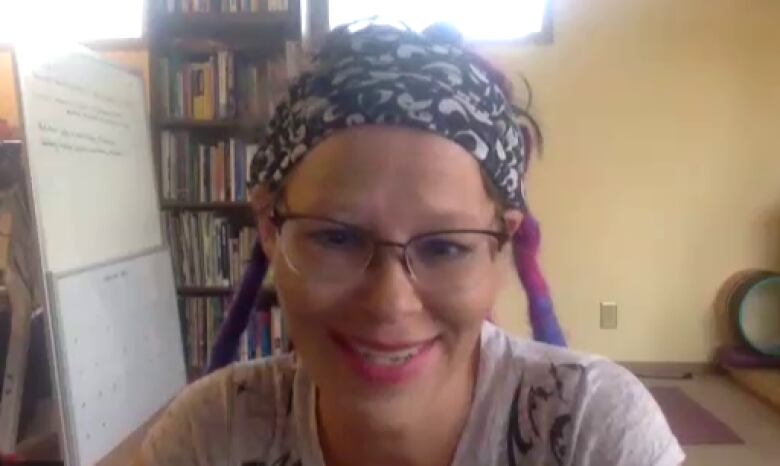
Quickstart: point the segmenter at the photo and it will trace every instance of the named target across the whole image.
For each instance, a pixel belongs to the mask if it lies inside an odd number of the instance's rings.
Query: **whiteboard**
[[[37,48],[23,43],[14,50],[24,134],[30,196],[33,200],[41,277],[45,277],[46,313],[57,394],[63,424],[62,441],[67,465],[93,465],[145,422],[186,384],[184,356],[170,253],[164,250],[143,79],[134,73],[100,59],[83,47],[42,42]]]
[[[83,47],[48,44],[35,45],[19,44],[14,51],[21,101],[22,117],[39,236],[45,270],[53,272],[72,270],[114,258],[125,257],[163,244],[162,238],[143,80],[140,76],[97,57]]]
[[[51,275],[47,278],[53,326],[63,420],[66,428],[65,443],[66,462],[70,465],[93,465],[153,415],[186,384],[186,375],[170,253],[161,248],[145,254],[76,272]]]

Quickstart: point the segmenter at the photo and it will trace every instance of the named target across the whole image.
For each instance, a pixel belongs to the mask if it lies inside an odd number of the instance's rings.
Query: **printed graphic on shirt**
[[[585,367],[578,364],[550,364],[547,374],[535,381],[528,381],[525,373],[521,374],[510,405],[506,440],[508,462],[509,466],[521,466],[521,459],[533,454],[537,456],[549,456],[554,460],[556,466],[563,466],[568,453],[571,436],[572,413],[574,396],[574,389],[585,371]],[[549,447],[549,452],[541,452],[537,449]]]

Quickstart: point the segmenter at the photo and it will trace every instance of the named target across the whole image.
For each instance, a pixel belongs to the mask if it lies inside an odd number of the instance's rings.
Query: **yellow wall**
[[[716,343],[712,301],[720,284],[734,271],[749,267],[780,267],[780,22],[780,2],[773,0],[556,0],[555,39],[551,46],[489,48],[490,55],[513,73],[525,73],[534,86],[534,104],[547,138],[543,160],[534,165],[530,178],[530,203],[543,225],[543,262],[561,318],[574,347],[604,354],[623,361],[705,361]],[[521,332],[524,328],[524,297],[511,288],[502,299],[498,322]],[[612,299],[620,304],[618,330],[599,330],[599,301]]]
[[[19,120],[19,116],[15,91],[11,53],[5,50],[0,50],[0,119],[4,119],[14,126],[18,126]],[[145,78],[148,83],[148,53],[144,50],[127,50],[125,51],[101,51],[100,54],[117,62],[144,74]]]
[[[716,343],[712,301],[721,282],[734,271],[748,267],[780,267],[780,57],[780,2],[771,0],[555,0],[555,37],[553,45],[488,47],[488,54],[513,74],[522,72],[533,82],[535,107],[546,134],[545,156],[531,170],[530,203],[543,225],[544,240],[542,260],[563,325],[574,347],[626,361],[706,361]],[[519,333],[526,333],[525,298],[516,286],[508,286],[497,311],[499,323]],[[0,118],[16,111],[13,99],[9,99],[10,61],[0,52]],[[619,303],[619,329],[608,331],[598,329],[598,304],[605,299]],[[145,69],[147,55],[142,52],[112,53],[117,60]]]
[[[12,61],[10,52],[0,50],[0,119],[6,120],[13,126],[17,126],[18,122],[17,105],[14,90]]]

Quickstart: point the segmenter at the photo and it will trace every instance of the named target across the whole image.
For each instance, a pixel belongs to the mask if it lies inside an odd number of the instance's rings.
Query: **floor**
[[[705,446],[685,447],[687,458],[684,466],[778,466],[780,462],[780,412],[773,410],[770,406],[733,383],[726,376],[714,375],[702,375],[686,381],[645,381],[649,385],[669,385],[681,388],[691,397],[729,426],[745,441],[745,445],[723,446]]]

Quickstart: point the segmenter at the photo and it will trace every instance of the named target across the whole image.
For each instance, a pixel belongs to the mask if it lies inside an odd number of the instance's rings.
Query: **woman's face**
[[[452,378],[470,369],[482,323],[493,306],[503,270],[494,256],[480,264],[469,283],[418,283],[404,266],[400,248],[379,247],[363,273],[340,280],[338,271],[327,277],[310,275],[312,268],[301,270],[283,252],[282,241],[273,229],[266,227],[260,230],[266,252],[272,259],[275,281],[288,324],[287,328],[298,353],[322,394],[332,397],[347,397],[351,402],[392,414],[394,403],[402,399],[432,400]],[[324,217],[363,228],[378,239],[402,244],[415,236],[435,231],[468,229],[500,231],[504,229],[497,217],[495,203],[488,197],[476,160],[457,144],[431,133],[395,127],[366,126],[340,131],[314,148],[289,177],[282,202],[284,213]],[[325,231],[325,239],[311,228],[295,237],[300,241],[317,241],[315,247],[341,248],[345,237]],[[505,214],[506,228],[513,231],[519,221],[519,212]],[[498,242],[484,235],[484,244],[496,251]],[[433,244],[436,253],[447,252],[446,246]]]

